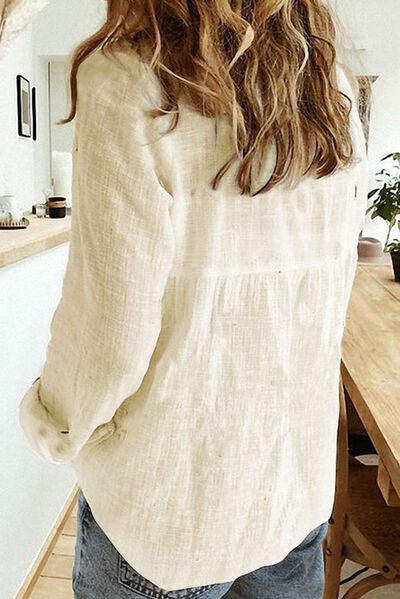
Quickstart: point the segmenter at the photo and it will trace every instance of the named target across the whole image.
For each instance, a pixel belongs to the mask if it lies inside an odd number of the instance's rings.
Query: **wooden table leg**
[[[381,457],[379,457],[378,468],[378,485],[387,505],[393,507],[400,507],[400,498],[397,493],[393,485],[388,472],[383,462]]]

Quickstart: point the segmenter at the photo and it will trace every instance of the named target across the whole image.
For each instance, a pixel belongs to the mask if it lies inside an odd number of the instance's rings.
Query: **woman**
[[[68,120],[76,119],[74,158],[74,204],[70,250],[61,299],[52,321],[50,341],[43,370],[20,403],[20,421],[34,450],[53,463],[71,462],[81,489],[73,580],[75,598],[125,597],[284,598],[318,599],[323,593],[322,543],[334,500],[340,352],[346,311],[356,266],[357,242],[365,211],[367,176],[365,146],[353,88],[336,60],[334,27],[327,7],[318,0],[109,0],[107,21],[99,31],[76,50],[71,76],[72,110]]]

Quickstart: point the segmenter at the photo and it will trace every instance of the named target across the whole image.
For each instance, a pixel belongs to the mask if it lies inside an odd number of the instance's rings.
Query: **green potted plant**
[[[367,213],[371,212],[371,218],[382,217],[388,224],[388,231],[383,251],[390,253],[393,266],[395,280],[400,282],[400,239],[397,238],[390,241],[392,231],[396,227],[400,230],[400,152],[396,153],[392,153],[382,159],[382,162],[391,159],[393,163],[390,171],[384,168],[376,174],[380,187],[371,191],[368,195],[369,200],[375,196],[375,198],[371,206],[367,209]]]

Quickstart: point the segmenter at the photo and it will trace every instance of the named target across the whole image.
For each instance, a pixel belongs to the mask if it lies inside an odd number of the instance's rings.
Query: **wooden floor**
[[[35,584],[30,595],[25,595],[35,599],[73,599],[73,594],[71,584],[71,575],[73,563],[75,540],[75,534],[69,534],[74,522],[76,522],[76,518],[71,516],[67,528],[60,537]]]
[[[31,571],[17,596],[17,599],[74,599],[71,585],[71,578],[75,549],[77,514],[77,498],[78,488],[75,487],[66,502],[64,507]]]
[[[71,576],[74,558],[76,530],[77,489],[75,489],[68,500],[44,548],[26,582],[18,595],[16,599],[74,599],[71,585]],[[368,599],[398,599],[398,586],[388,586],[368,593]],[[342,579],[346,578],[361,567],[346,560],[342,572]],[[354,584],[354,580],[341,587],[340,598]],[[373,573],[372,569],[361,576],[365,577]],[[105,599],[116,599],[114,598],[101,598]]]

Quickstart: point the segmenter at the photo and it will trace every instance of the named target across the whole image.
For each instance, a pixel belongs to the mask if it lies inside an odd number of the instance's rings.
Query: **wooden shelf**
[[[3,229],[0,230],[0,267],[7,266],[23,259],[59,245],[68,241],[70,229],[71,219],[70,215],[60,219],[40,218],[30,212],[24,212],[24,216],[31,222],[26,229],[13,229],[9,230]]]

